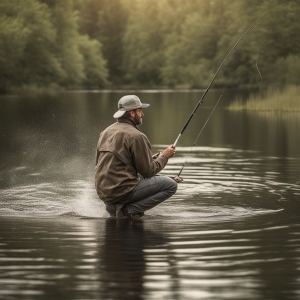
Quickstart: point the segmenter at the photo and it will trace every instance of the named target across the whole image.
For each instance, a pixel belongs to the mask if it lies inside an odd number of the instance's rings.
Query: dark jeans
[[[177,188],[177,184],[172,178],[164,176],[156,176],[144,179],[143,177],[134,190],[134,192],[130,203],[126,204],[126,208],[129,214],[139,214],[144,212],[154,207],[172,196],[176,192]],[[115,215],[125,204],[107,204],[106,209],[111,215]]]

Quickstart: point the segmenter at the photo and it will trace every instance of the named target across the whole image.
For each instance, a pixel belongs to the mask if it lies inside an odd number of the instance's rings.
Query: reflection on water
[[[227,111],[225,104],[232,100],[230,95],[225,96],[202,134],[196,147],[190,148],[212,107],[218,92],[211,93],[178,144],[176,155],[163,171],[164,175],[177,175],[186,158],[187,162],[181,175],[185,181],[171,199],[149,211],[143,221],[107,219],[104,207],[96,194],[93,183],[94,155],[99,132],[113,121],[111,117],[116,109],[116,102],[123,93],[71,93],[34,99],[0,99],[0,270],[0,298],[7,299],[296,299],[300,297],[299,232],[300,221],[299,130],[300,119],[298,114],[257,114]],[[137,94],[152,106],[146,110],[142,129],[154,144],[152,152],[157,152],[173,142],[190,112],[199,98],[199,93],[145,93]]]
[[[298,257],[299,237],[299,223],[294,225],[276,221],[270,222],[261,217],[251,219],[247,222],[214,223],[184,224],[159,220],[150,220],[134,222],[124,220],[106,219],[79,220],[65,218],[47,219],[21,219],[1,218],[1,253],[0,296],[4,299],[14,299],[21,296],[22,299],[94,299],[275,299],[296,299],[299,294],[299,261]]]

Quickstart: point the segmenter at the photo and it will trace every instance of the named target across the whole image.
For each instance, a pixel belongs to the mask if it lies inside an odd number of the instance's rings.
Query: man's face
[[[142,124],[142,117],[144,116],[143,112],[141,108],[134,110],[135,116],[134,114],[133,120],[136,125],[138,125]]]

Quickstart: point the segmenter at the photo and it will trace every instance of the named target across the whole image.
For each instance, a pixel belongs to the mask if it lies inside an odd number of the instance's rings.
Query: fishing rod
[[[208,92],[212,84],[217,76],[219,72],[222,68],[227,59],[230,55],[232,52],[240,42],[247,34],[263,17],[269,13],[272,9],[270,9],[255,21],[245,32],[238,40],[231,49],[223,61],[215,74],[212,79],[196,106],[184,125],[179,134],[173,145],[175,147],[181,136],[187,127],[191,120],[195,114],[198,108],[203,102],[203,100]]]
[[[210,118],[217,106],[221,98],[222,97],[225,90],[224,88],[223,90],[213,109],[210,114],[205,123],[201,129],[190,150],[188,155],[186,157],[183,165],[177,176],[180,177],[181,173],[182,172],[189,157],[190,153],[195,145],[196,145],[196,143],[204,128],[208,122]]]
[[[201,129],[192,146],[187,156],[186,157],[183,165],[177,176],[180,178],[181,173],[183,170],[189,157],[192,150],[196,144],[200,136],[206,125],[211,117],[217,106],[222,97],[225,90],[225,88],[223,88],[223,89],[220,96],[217,101],[208,117],[206,121]],[[238,57],[235,62],[232,68],[232,72],[234,70],[239,59]]]

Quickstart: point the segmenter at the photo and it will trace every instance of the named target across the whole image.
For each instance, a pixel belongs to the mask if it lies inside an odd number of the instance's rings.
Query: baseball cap
[[[128,95],[124,96],[119,100],[118,105],[119,110],[112,116],[115,118],[119,118],[123,116],[126,111],[128,111],[139,108],[145,108],[149,106],[150,104],[141,103],[140,99],[135,95]]]

